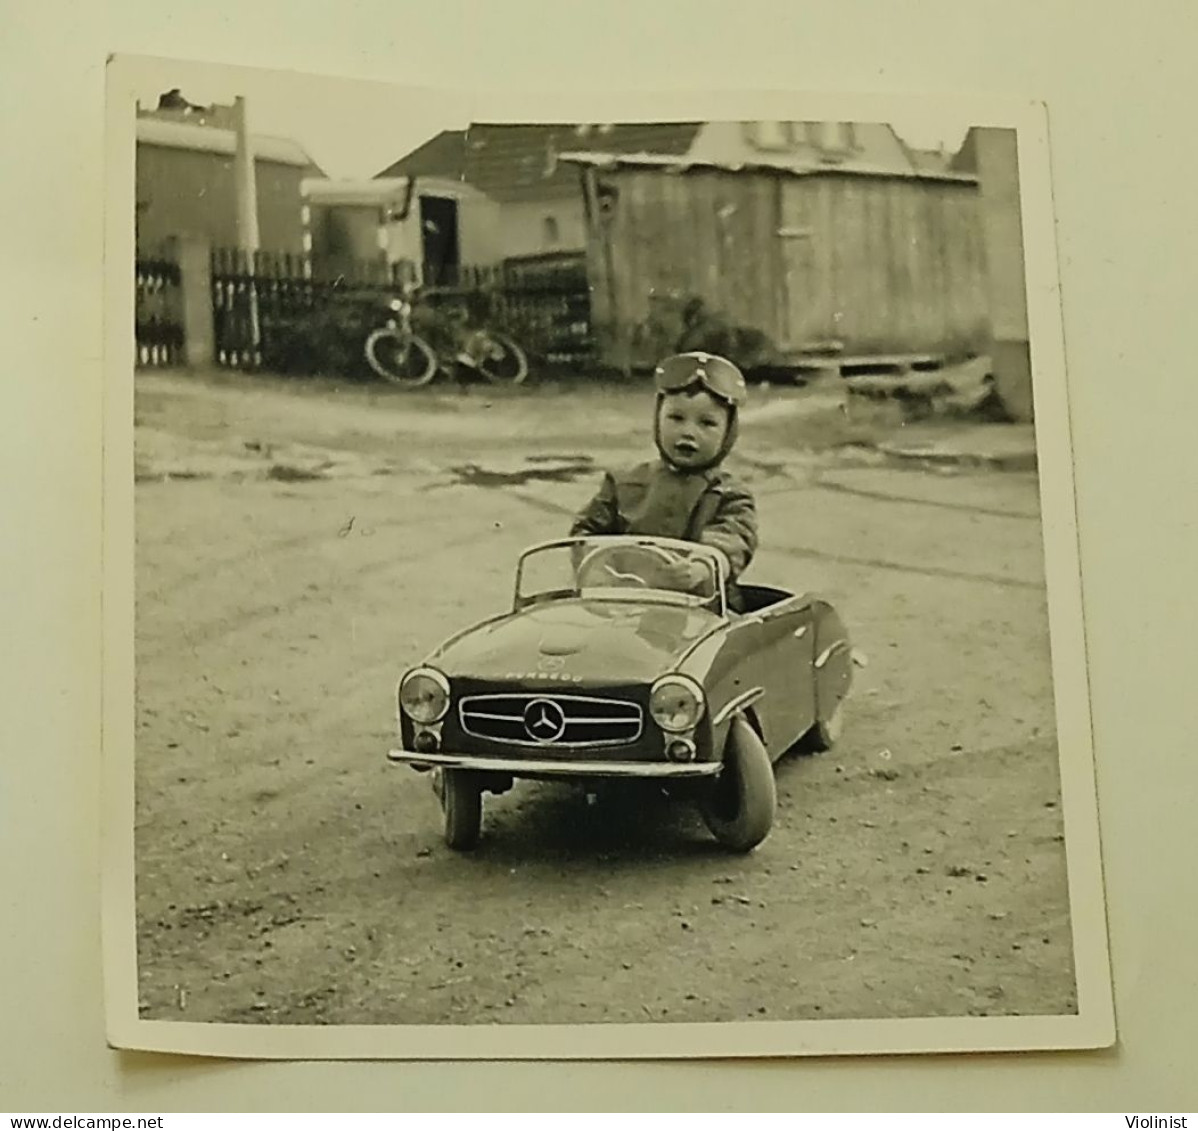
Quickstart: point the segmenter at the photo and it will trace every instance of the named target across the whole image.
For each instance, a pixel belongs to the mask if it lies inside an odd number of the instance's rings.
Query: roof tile
[[[561,197],[576,192],[576,169],[555,161],[559,152],[579,149],[582,144],[590,151],[618,153],[649,153],[680,156],[688,152],[703,123],[684,123],[604,124],[474,124],[465,131],[444,131],[387,168],[378,176],[425,175],[463,179],[496,200],[507,202]]]

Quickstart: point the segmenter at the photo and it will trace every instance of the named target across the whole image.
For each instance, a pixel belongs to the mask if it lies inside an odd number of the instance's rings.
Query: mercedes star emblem
[[[535,699],[529,703],[524,712],[523,719],[526,732],[536,741],[549,743],[559,740],[567,727],[563,709],[555,702],[548,699]]]

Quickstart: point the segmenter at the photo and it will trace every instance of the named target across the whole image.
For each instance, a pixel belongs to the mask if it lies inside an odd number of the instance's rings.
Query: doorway
[[[425,283],[433,285],[451,285],[457,281],[461,265],[459,235],[458,201],[448,197],[420,196],[420,219]]]

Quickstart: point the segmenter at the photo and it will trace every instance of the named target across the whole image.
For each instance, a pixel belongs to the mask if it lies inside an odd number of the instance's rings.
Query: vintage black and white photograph
[[[128,658],[128,732],[107,725],[109,845],[106,958],[130,996],[109,1002],[126,1045],[274,1056],[298,1030],[306,1056],[336,1055],[338,1030],[388,1035],[398,1055],[519,1055],[517,1033],[543,1056],[569,1056],[614,1032],[609,1053],[708,1051],[799,1053],[1103,1044],[1110,989],[1091,978],[1105,959],[1076,560],[1049,198],[1037,117],[971,118],[967,103],[792,99],[789,113],[662,115],[628,97],[567,121],[551,95],[520,115],[483,97],[158,61],[127,60],[109,112],[115,122],[110,229],[128,233],[107,265],[114,299],[112,407],[132,450],[110,456],[109,507],[130,506]]]

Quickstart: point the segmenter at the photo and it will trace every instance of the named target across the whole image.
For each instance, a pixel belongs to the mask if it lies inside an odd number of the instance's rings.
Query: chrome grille
[[[560,745],[581,746],[623,745],[634,742],[641,736],[643,721],[642,707],[627,700],[549,692],[545,694],[513,693],[469,696],[459,702],[459,717],[463,733],[477,738],[528,746]]]

